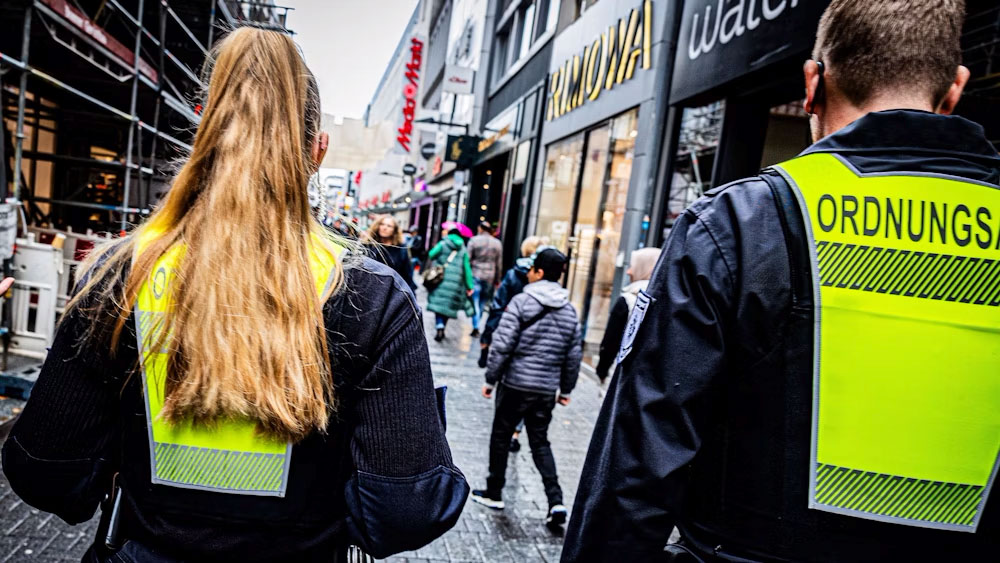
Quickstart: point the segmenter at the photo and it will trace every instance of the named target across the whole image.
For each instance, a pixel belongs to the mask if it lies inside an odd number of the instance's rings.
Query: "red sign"
[[[134,52],[116,39],[107,34],[104,29],[94,23],[85,15],[75,8],[71,6],[64,0],[41,0],[60,16],[78,28],[84,33],[115,55],[131,70],[135,61]],[[156,72],[150,65],[140,58],[138,65],[139,71],[155,83],[159,79]]]
[[[412,126],[416,111],[418,87],[422,62],[422,50],[424,42],[414,36],[411,40],[410,55],[410,62],[406,64],[406,71],[404,75],[403,94],[402,125],[398,128],[397,145],[397,152],[409,153],[411,149],[411,142]]]
[[[391,197],[391,191],[387,190],[382,195],[381,202],[385,203],[389,202]]]

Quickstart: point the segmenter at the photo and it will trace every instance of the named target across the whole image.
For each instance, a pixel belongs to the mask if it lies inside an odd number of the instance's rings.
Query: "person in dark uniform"
[[[594,431],[566,536],[562,561],[985,561],[1000,554],[1000,503],[989,495],[997,470],[1000,418],[1000,276],[1000,159],[979,125],[951,115],[970,76],[961,63],[960,39],[965,9],[962,0],[833,0],[821,20],[812,60],[805,62],[806,101],[815,143],[798,157],[750,178],[711,190],[678,218],[648,288],[640,295],[623,337],[620,373],[613,380]],[[680,544],[666,546],[674,526],[680,529]]]
[[[172,563],[180,561],[303,562],[344,561],[352,544],[379,558],[424,546],[455,525],[470,489],[452,459],[436,397],[419,307],[399,275],[376,261],[350,253],[315,219],[308,204],[307,183],[325,154],[328,136],[321,132],[318,89],[289,35],[245,26],[229,33],[214,49],[207,99],[192,151],[160,207],[132,232],[96,249],[79,271],[79,287],[62,318],[29,400],[2,448],[3,471],[13,492],[27,504],[74,524],[88,522],[101,504],[107,525],[85,556],[87,563],[130,561]]]

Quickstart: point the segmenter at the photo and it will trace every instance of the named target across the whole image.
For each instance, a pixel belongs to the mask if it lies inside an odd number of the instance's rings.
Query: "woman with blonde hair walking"
[[[388,266],[398,273],[411,290],[415,290],[416,286],[412,279],[409,249],[404,245],[403,234],[395,218],[387,214],[376,217],[366,232],[362,235],[361,240],[371,258]]]
[[[396,273],[368,259],[349,259],[309,212],[306,183],[325,153],[316,86],[290,37],[270,31],[242,27],[227,35],[214,52],[205,108],[190,154],[160,208],[132,233],[93,253],[79,289],[63,318],[33,393],[3,449],[3,468],[14,492],[29,504],[76,524],[90,519],[104,497],[108,525],[88,552],[87,561],[336,561],[353,542],[378,557],[420,547],[447,531],[459,517],[469,488],[453,463],[437,408],[422,325],[413,299]]]

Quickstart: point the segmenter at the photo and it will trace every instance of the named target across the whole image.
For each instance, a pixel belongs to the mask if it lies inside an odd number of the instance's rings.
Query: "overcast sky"
[[[295,8],[289,15],[287,26],[297,34],[293,37],[303,50],[306,62],[318,79],[323,112],[341,117],[361,118],[375,90],[416,5],[418,0],[277,0],[276,4]]]

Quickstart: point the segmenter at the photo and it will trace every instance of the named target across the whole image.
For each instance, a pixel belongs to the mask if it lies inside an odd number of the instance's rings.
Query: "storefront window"
[[[582,313],[585,308],[585,298],[589,294],[590,276],[597,234],[597,224],[605,177],[608,165],[608,156],[610,133],[606,124],[589,132],[586,146],[587,153],[584,165],[576,219],[570,244],[571,252],[570,256],[568,286],[572,303],[578,312]]]
[[[761,166],[763,168],[786,161],[796,156],[811,144],[811,135],[808,115],[804,110],[802,101],[784,104],[771,108],[765,140]]]
[[[575,194],[580,172],[584,136],[580,134],[549,146],[547,153],[537,220],[536,235],[548,237],[552,245],[567,253],[569,249],[569,235]]]
[[[721,133],[724,102],[720,101],[700,107],[683,109],[681,128],[670,188],[667,214],[665,226],[668,230],[676,218],[711,186],[713,167]]]
[[[610,309],[632,166],[637,128],[638,110],[633,109],[586,132],[557,143],[549,146],[537,222],[536,234],[549,236],[553,244],[570,256],[567,282],[571,302],[576,309],[586,330],[584,361],[591,365],[596,364]]]
[[[612,303],[612,296],[617,259],[620,250],[621,230],[623,226],[632,167],[637,129],[637,111],[633,110],[613,120],[610,125],[610,156],[607,170],[606,191],[602,207],[599,230],[599,245],[587,322],[584,350],[585,361],[592,365],[597,365],[600,343],[603,338]]]

